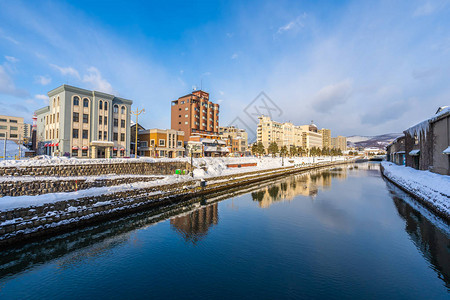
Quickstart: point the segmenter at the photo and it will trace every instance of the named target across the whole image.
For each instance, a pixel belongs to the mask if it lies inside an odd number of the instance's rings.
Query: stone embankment
[[[165,205],[185,201],[196,197],[258,182],[319,168],[347,163],[341,162],[308,166],[296,166],[250,172],[224,176],[209,178],[206,185],[202,185],[202,179],[192,179],[186,176],[181,176],[181,182],[141,188],[129,189],[117,192],[49,203],[21,208],[0,211],[0,247],[10,244],[83,226],[95,222],[112,218],[151,207]]]

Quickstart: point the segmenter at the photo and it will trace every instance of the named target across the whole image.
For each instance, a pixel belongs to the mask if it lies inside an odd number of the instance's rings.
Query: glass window
[[[165,146],[165,140],[164,139],[160,139],[159,142],[159,146]]]
[[[0,119],[0,122],[7,122],[7,119]]]
[[[75,112],[73,114],[73,122],[79,122],[79,113]]]
[[[18,130],[18,127],[14,126],[12,126],[11,125],[10,130],[14,130],[14,131]]]
[[[17,120],[14,120],[10,119],[9,122],[12,123],[18,123]]]
[[[78,138],[79,136],[79,130],[77,129],[73,129],[73,138]]]
[[[76,95],[73,99],[73,105],[75,106],[79,106],[79,102],[80,98],[77,96]]]
[[[122,142],[125,141],[125,134],[123,133],[121,133],[121,140]]]
[[[107,118],[105,115],[104,120],[104,125],[107,125]],[[106,106],[106,103],[105,104]]]
[[[103,102],[101,101],[99,101],[99,109],[102,110],[103,108]]]
[[[1,127],[0,125],[0,129],[6,130],[7,128],[7,126],[2,125]]]
[[[118,113],[118,105],[114,105],[113,110],[114,113]]]
[[[83,107],[89,107],[89,100],[86,98],[84,98],[83,101]]]
[[[89,122],[89,118],[88,114],[83,114],[83,123],[88,123]]]
[[[99,116],[99,125],[102,125],[103,123],[102,116]]]
[[[114,127],[118,127],[118,120],[119,119],[115,118],[113,120],[113,125]]]
[[[104,131],[104,140],[107,140],[107,131]]]
[[[72,149],[72,155],[73,157],[77,157],[78,155],[78,150]]]
[[[121,108],[121,114],[125,114],[126,113],[126,109],[123,105]]]
[[[108,103],[106,102],[104,102],[104,110],[107,110],[107,107]]]
[[[0,137],[6,137],[6,134],[4,133],[0,133]]]
[[[88,139],[88,130],[83,130],[82,134],[83,136],[82,135],[83,139]]]
[[[88,155],[88,150],[86,149],[87,150],[83,149],[82,151],[82,155],[83,157],[87,157]]]
[[[116,133],[113,133],[113,140],[116,141],[118,140],[118,133],[114,132]]]
[[[121,120],[121,127],[124,128],[125,128],[125,120]]]
[[[10,134],[10,138],[16,138],[19,136],[16,134]]]
[[[102,131],[99,131],[99,135],[98,139],[101,140],[102,140],[102,135],[103,137]]]

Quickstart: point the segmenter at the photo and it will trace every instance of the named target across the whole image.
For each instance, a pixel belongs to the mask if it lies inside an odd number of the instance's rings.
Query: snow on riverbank
[[[14,160],[9,159],[13,159],[17,156],[19,156],[19,146],[21,154],[20,152],[21,157],[24,157],[26,151],[30,151],[27,148],[22,145],[18,145],[18,144],[11,140],[7,140],[6,143],[6,156],[9,160],[0,162],[1,165],[1,163],[10,162],[14,162]],[[4,157],[5,147],[5,140],[0,140],[0,156]]]
[[[406,190],[409,191],[427,203],[448,219],[450,216],[450,176],[436,174],[428,171],[422,171],[403,166],[399,166],[389,162],[382,162],[382,166],[384,170],[383,174],[388,178]]]

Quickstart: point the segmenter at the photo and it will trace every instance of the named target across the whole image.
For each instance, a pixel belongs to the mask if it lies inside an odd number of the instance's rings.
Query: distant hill
[[[383,149],[391,142],[397,137],[402,135],[402,133],[387,133],[389,134],[385,134],[374,136],[351,136],[347,137],[347,146],[350,147],[357,147],[366,148],[371,147],[376,148]]]

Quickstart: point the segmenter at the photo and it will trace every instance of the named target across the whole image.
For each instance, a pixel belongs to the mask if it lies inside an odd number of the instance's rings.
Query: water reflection
[[[267,208],[275,202],[280,201],[291,201],[298,195],[308,196],[314,198],[318,193],[320,188],[325,189],[331,188],[332,178],[344,179],[347,178],[348,167],[344,166],[344,167],[335,168],[324,170],[319,170],[308,173],[291,176],[271,185],[251,193],[252,199],[255,201],[259,202],[259,206],[263,208]]]
[[[218,224],[218,204],[217,203],[210,205],[206,206],[185,215],[173,218],[170,221],[171,227],[178,233],[183,237],[186,242],[190,242],[195,245],[199,241],[203,239],[208,234],[208,230],[213,226]]]
[[[446,286],[450,291],[450,229],[449,225],[430,213],[413,199],[391,183],[387,182],[388,189],[390,190],[396,208],[399,214],[405,221],[405,229],[415,246],[430,263],[440,279],[444,281]],[[412,208],[413,204],[417,208]],[[428,218],[424,217],[428,214]]]

